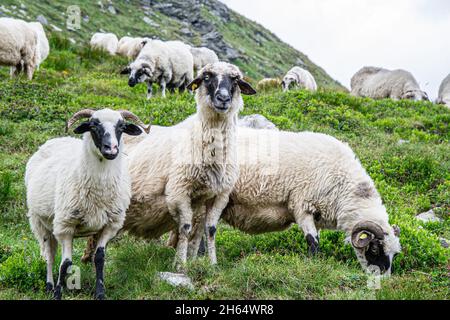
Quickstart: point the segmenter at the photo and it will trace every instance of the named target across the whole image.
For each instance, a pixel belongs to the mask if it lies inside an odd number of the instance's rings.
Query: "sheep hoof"
[[[105,288],[103,282],[104,281],[98,280],[96,284],[95,299],[98,300],[104,300],[106,299],[105,292]]]
[[[313,237],[310,233],[306,236],[306,240],[308,245],[308,251],[309,255],[313,256],[317,254],[319,251],[319,241],[317,237]]]
[[[54,288],[54,287],[53,283],[47,282],[46,285],[46,292],[49,293],[53,292]]]
[[[57,285],[54,291],[54,300],[61,300],[62,298],[62,289],[61,285]]]

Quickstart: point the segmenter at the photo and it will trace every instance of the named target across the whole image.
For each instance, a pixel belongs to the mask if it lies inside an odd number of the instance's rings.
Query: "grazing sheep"
[[[116,52],[117,54],[134,60],[139,54],[141,50],[146,43],[146,38],[139,37],[135,38],[134,38],[126,36],[120,39],[117,46],[117,50]]]
[[[352,151],[347,145],[332,137],[324,134],[307,132],[298,133],[268,130],[258,130],[240,127],[238,131],[239,177],[230,196],[230,200],[222,215],[224,221],[242,231],[252,234],[285,230],[293,223],[297,223],[305,235],[310,253],[315,253],[319,248],[319,234],[317,230],[321,228],[345,231],[363,268],[369,271],[378,268],[381,273],[390,274],[393,256],[401,250],[398,237],[399,229],[389,224],[388,215],[374,184]]]
[[[17,76],[22,70],[26,74],[28,79],[31,80],[33,76],[35,69],[39,62],[38,35],[27,22],[18,19],[8,18],[0,18],[0,65],[11,66],[11,77]]]
[[[208,48],[204,47],[191,47],[190,50],[193,57],[194,65],[194,73],[197,74],[199,70],[200,70],[205,66],[208,64],[217,62],[220,60],[219,59],[216,53],[212,50]]]
[[[296,86],[312,91],[317,91],[317,85],[315,80],[312,74],[308,71],[300,67],[295,66],[286,73],[281,84],[284,92],[288,91],[292,86]]]
[[[247,127],[257,129],[261,129],[278,130],[276,126],[273,123],[263,116],[259,114],[254,114],[252,115],[244,116],[238,120],[238,126],[245,127]]]
[[[58,243],[62,245],[62,257],[57,284],[54,293],[55,299],[61,299],[64,284],[68,269],[72,264],[72,246],[74,237],[97,235],[97,245],[95,249],[96,285],[95,297],[102,300],[105,295],[103,279],[103,270],[106,245],[122,227],[131,196],[131,184],[126,160],[119,151],[122,143],[122,133],[138,135],[142,132],[140,128],[124,120],[133,120],[146,130],[144,125],[135,115],[128,111],[114,111],[107,109],[96,111],[86,109],[78,112],[67,122],[67,129],[84,117],[89,119],[81,124],[73,132],[84,135],[82,140],[69,137],[57,138],[47,141],[29,160],[26,167],[25,181],[27,193],[28,216],[32,230],[39,242],[42,256],[47,260],[47,290],[52,290],[54,286],[52,270]]]
[[[152,84],[157,82],[160,86],[162,91],[162,96],[165,97],[165,93],[166,87],[173,91],[177,87],[181,93],[193,79],[193,58],[188,46],[179,41],[169,41],[165,42],[160,40],[154,40],[148,39],[135,61],[131,63],[128,67],[121,71],[121,74],[129,74],[129,79],[128,83],[130,87],[134,87],[138,83],[147,82],[147,99],[152,98]]]
[[[38,45],[38,52],[39,54],[37,60],[37,69],[39,69],[40,64],[48,57],[50,48],[49,46],[49,42],[47,38],[43,27],[41,23],[39,22],[29,22],[28,25],[35,31],[37,35]]]
[[[118,43],[118,39],[116,35],[112,33],[95,33],[92,37],[90,41],[90,46],[95,49],[98,49],[106,51],[111,55],[115,55],[117,50]]]
[[[257,85],[257,90],[260,91],[265,91],[274,89],[278,89],[281,85],[281,80],[277,78],[265,78],[261,80],[260,80]]]
[[[188,253],[188,238],[195,244],[200,241],[205,221],[208,231],[208,243],[213,243],[217,221],[228,200],[228,196],[238,176],[238,172],[235,135],[238,111],[244,106],[241,94],[252,94],[256,92],[243,79],[242,74],[236,66],[223,62],[216,62],[203,68],[197,77],[188,85],[192,90],[196,90],[197,113],[177,126],[155,129],[144,139],[133,147],[129,155],[129,168],[132,181],[132,198],[124,226],[125,230],[134,235],[146,238],[157,238],[169,231],[176,229],[180,233],[175,261],[178,268],[184,266]],[[192,231],[193,223],[201,227]],[[216,257],[211,253],[212,262],[215,263]]]
[[[441,104],[445,104],[448,107],[450,107],[450,73],[442,82],[439,88],[437,103]]]
[[[421,90],[419,85],[411,73],[401,69],[395,70],[389,70],[376,67],[362,67],[351,79],[351,95],[362,97],[367,97],[375,99],[379,99],[390,98],[395,100],[404,99],[409,99],[418,101],[423,100],[429,101],[427,94]]]

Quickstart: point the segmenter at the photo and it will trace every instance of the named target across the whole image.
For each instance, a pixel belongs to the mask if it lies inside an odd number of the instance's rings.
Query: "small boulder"
[[[42,15],[38,15],[36,19],[39,22],[43,25],[48,25],[48,20]]]
[[[449,248],[449,240],[448,240],[444,238],[439,238],[441,246],[445,248]]]
[[[440,222],[443,220],[437,216],[436,215],[433,210],[434,209],[430,209],[430,210],[417,215],[416,218],[417,219],[423,222]]]
[[[159,278],[164,281],[175,287],[179,287],[179,286],[187,288],[191,290],[195,288],[194,287],[191,280],[187,275],[180,273],[163,272],[159,272],[158,275]]]

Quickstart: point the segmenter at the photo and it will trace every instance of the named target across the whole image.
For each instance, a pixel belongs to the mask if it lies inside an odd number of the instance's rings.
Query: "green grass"
[[[244,114],[261,113],[282,129],[294,131],[310,130],[327,133],[349,143],[375,182],[390,215],[391,221],[401,227],[402,252],[395,260],[393,277],[382,281],[380,290],[367,288],[367,277],[362,271],[350,246],[344,243],[344,234],[325,230],[321,235],[321,254],[313,259],[306,255],[306,243],[300,230],[295,226],[284,232],[250,236],[224,225],[219,226],[217,241],[219,266],[211,267],[205,258],[190,262],[188,272],[194,282],[195,290],[173,288],[157,279],[156,272],[173,270],[174,250],[164,246],[162,241],[141,241],[125,234],[112,242],[108,250],[106,273],[107,295],[113,299],[335,299],[450,299],[449,262],[450,252],[439,245],[438,237],[450,238],[450,181],[449,110],[431,103],[353,98],[345,93],[320,89],[317,93],[294,91],[285,94],[275,90],[245,98]],[[25,189],[23,180],[26,161],[47,139],[64,135],[64,121],[78,109],[109,107],[116,109],[128,109],[158,125],[175,124],[195,112],[195,101],[190,94],[175,94],[163,99],[158,94],[150,101],[145,99],[145,86],[128,87],[126,79],[118,74],[127,61],[81,47],[74,47],[60,37],[51,39],[53,50],[31,82],[21,79],[9,80],[7,67],[0,70],[0,299],[45,299],[45,264],[40,257],[37,242],[30,231],[26,215]],[[81,290],[66,294],[67,299],[92,299],[95,278],[92,266],[81,265],[79,261],[84,249],[84,240],[75,240],[74,264],[81,267]],[[440,223],[420,223],[414,219],[414,215],[434,207],[444,221]],[[399,139],[409,141],[399,145]]]

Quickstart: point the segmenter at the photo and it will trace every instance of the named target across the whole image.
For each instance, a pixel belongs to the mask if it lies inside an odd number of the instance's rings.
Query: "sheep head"
[[[361,221],[354,226],[351,233],[351,243],[362,266],[369,272],[376,272],[389,275],[391,271],[393,258],[401,249],[398,237],[400,233],[400,229],[396,226],[384,228],[372,221]]]
[[[240,94],[251,95],[255,94],[256,92],[248,82],[244,81],[243,76],[239,68],[234,65],[224,62],[217,62],[207,65],[202,69],[201,69],[198,75],[187,87],[190,90],[197,90],[197,97],[200,94],[210,107],[214,109],[217,113],[226,113],[233,105],[233,100],[241,99]]]
[[[146,126],[138,117],[131,112],[126,110],[115,111],[106,108],[101,110],[95,111],[91,109],[84,109],[74,114],[67,122],[66,131],[80,119],[88,119],[73,130],[77,134],[81,134],[88,133],[85,137],[86,142],[92,151],[98,155],[100,159],[113,160],[118,156],[122,133],[130,135],[140,135],[144,131],[148,133],[150,126]],[[129,119],[138,125],[124,121]],[[143,130],[138,127],[139,125]]]

